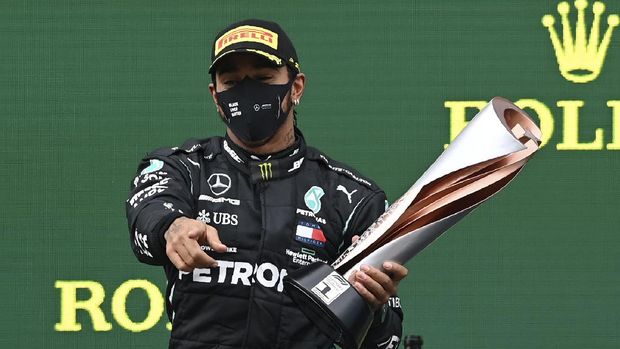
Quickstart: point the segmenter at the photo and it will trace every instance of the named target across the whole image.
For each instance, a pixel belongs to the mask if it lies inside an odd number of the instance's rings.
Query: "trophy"
[[[541,142],[541,131],[525,112],[504,98],[495,97],[479,112],[418,180],[397,200],[345,251],[330,265],[320,262],[314,263],[290,273],[284,280],[284,289],[306,316],[326,335],[345,349],[360,347],[373,320],[373,313],[370,307],[347,280],[362,265],[369,265],[380,269],[384,261],[393,261],[403,264],[416,255],[462,218],[509,183],[538,149]]]

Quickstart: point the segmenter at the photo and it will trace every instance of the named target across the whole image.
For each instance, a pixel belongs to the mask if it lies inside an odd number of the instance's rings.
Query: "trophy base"
[[[337,273],[334,268],[327,264],[320,262],[316,262],[292,272],[284,278],[284,288],[293,301],[297,304],[302,311],[315,325],[322,332],[345,349],[356,349],[360,347],[372,323],[374,314],[370,306],[344,277]]]

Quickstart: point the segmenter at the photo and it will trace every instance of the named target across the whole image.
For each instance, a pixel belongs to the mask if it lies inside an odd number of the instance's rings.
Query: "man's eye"
[[[227,80],[223,82],[225,83],[224,84],[228,86],[233,86],[238,82],[234,80]]]
[[[269,80],[273,77],[271,76],[258,76],[257,79],[261,81]]]

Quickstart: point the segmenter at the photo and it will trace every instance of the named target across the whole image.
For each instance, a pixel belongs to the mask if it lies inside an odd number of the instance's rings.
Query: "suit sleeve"
[[[402,336],[402,328],[403,314],[400,303],[400,299],[396,296],[389,298],[388,303],[375,313],[375,317],[364,342],[361,347],[367,349],[374,348],[397,348]],[[361,235],[380,215],[384,213],[387,207],[387,199],[384,191],[378,191],[369,195],[365,202],[361,202],[359,207],[352,218],[352,225],[347,230],[345,239],[350,242],[353,235]]]
[[[142,160],[139,166],[137,175],[132,183],[129,197],[126,202],[126,211],[132,250],[139,261],[150,265],[163,265],[170,262],[165,252],[166,243],[164,237],[165,232],[176,218],[183,216],[192,217],[195,206],[192,191],[191,173],[181,160],[165,156],[157,156],[156,151]]]

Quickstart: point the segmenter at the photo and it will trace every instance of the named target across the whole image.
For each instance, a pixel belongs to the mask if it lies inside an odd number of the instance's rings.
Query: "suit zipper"
[[[261,219],[261,225],[259,247],[257,257],[254,263],[253,270],[253,274],[251,278],[251,286],[249,300],[248,312],[246,324],[245,336],[242,347],[246,349],[249,336],[250,330],[254,296],[255,286],[256,281],[255,276],[256,270],[260,260],[261,260],[263,248],[266,232],[266,220],[265,197],[265,193],[266,185],[263,181],[258,183],[260,199]]]

